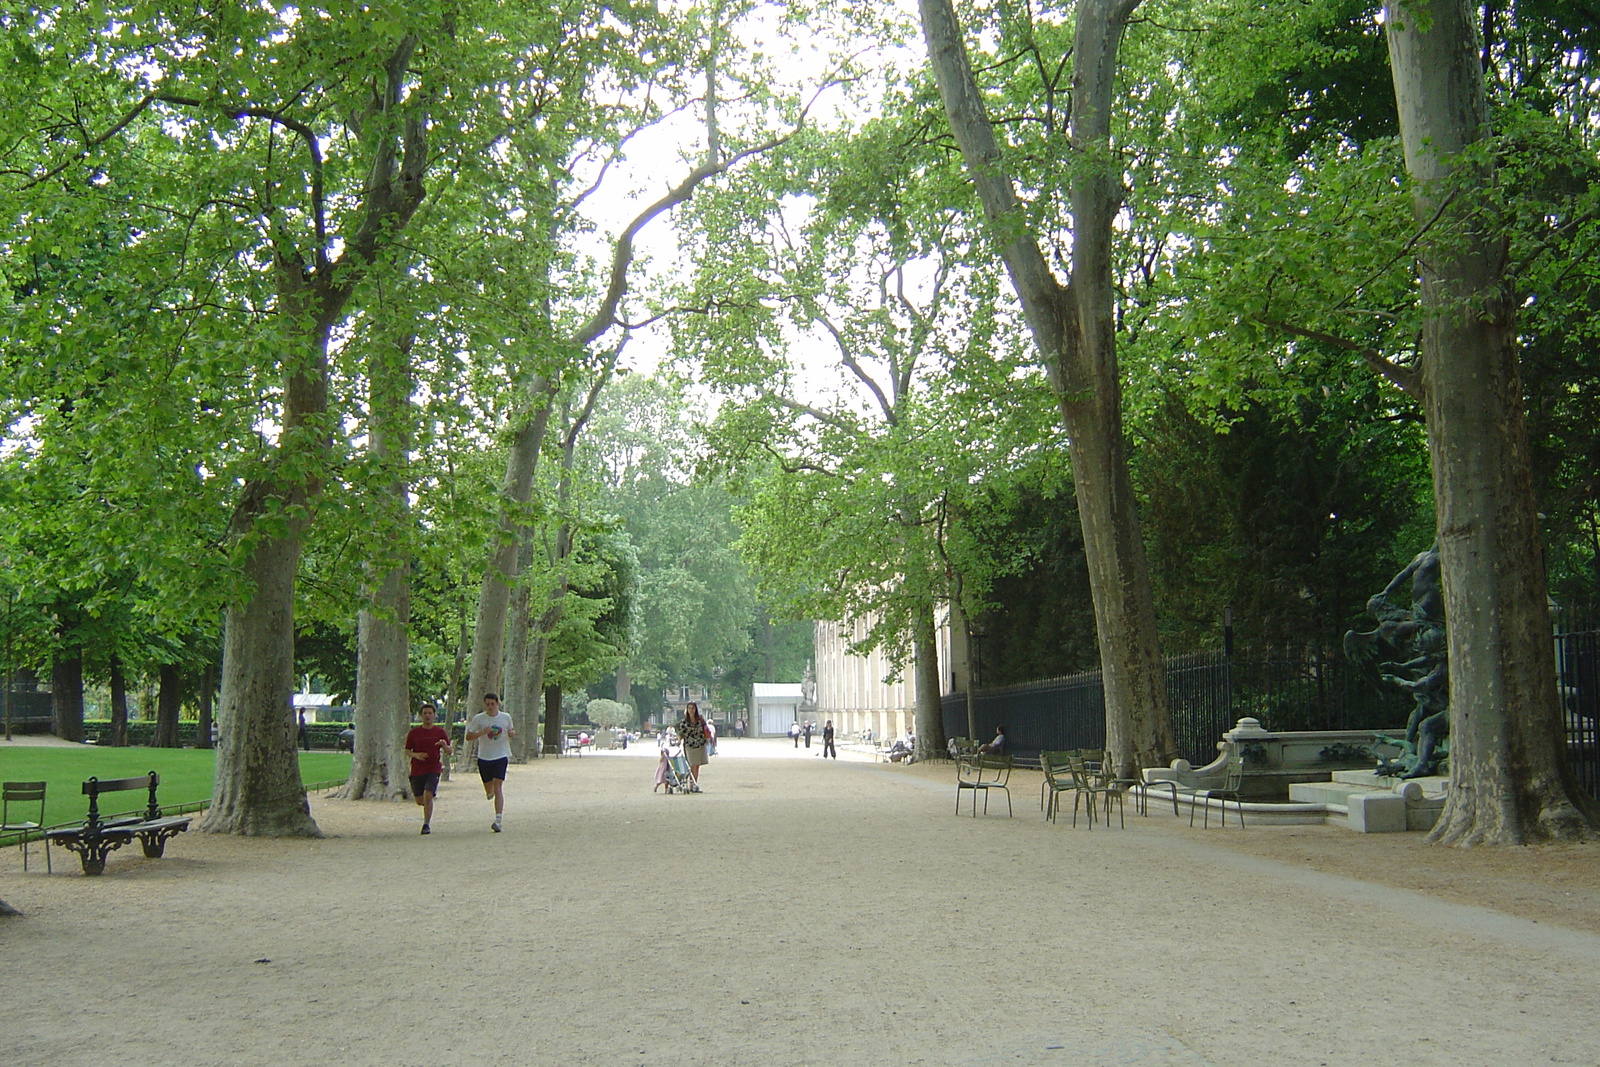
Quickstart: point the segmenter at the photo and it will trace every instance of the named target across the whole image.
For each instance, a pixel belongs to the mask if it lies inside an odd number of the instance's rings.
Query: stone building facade
[[[879,738],[895,738],[914,725],[915,681],[909,663],[894,681],[887,680],[894,669],[880,649],[864,657],[849,652],[848,645],[865,637],[873,622],[869,617],[851,623],[815,622],[814,647],[819,725],[831,718],[841,737],[853,736],[868,728]],[[948,615],[940,615],[937,642],[941,681],[953,692],[962,685],[964,650],[958,644],[953,651]]]

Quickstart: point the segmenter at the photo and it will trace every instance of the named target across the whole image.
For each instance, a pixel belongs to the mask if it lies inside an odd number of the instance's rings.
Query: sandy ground
[[[856,755],[830,764],[783,741],[725,741],[697,797],[651,794],[654,750],[539,761],[510,772],[506,833],[492,835],[482,789],[462,775],[443,787],[433,835],[420,838],[415,807],[314,799],[325,840],[251,840],[187,833],[159,861],[117,852],[100,879],[82,878],[74,858],[58,851],[55,875],[23,874],[15,851],[0,852],[0,895],[27,915],[0,923],[6,1014],[0,1025],[0,1064],[135,1064],[1068,1065],[1600,1064],[1595,987],[1600,958],[1600,846],[1472,852],[1424,846],[1420,835],[1360,835],[1338,828],[1191,828],[1157,806],[1122,829],[1044,823],[1035,775],[1014,780],[1015,815],[956,816],[950,765],[876,766]]]

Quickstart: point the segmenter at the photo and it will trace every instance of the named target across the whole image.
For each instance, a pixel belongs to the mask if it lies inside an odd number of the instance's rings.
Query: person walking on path
[[[452,751],[447,732],[435,723],[436,708],[431,703],[423,703],[420,708],[421,725],[411,728],[405,737],[404,748],[410,762],[410,788],[416,803],[423,808],[424,818],[420,834],[431,834],[430,824],[436,794],[443,767],[441,756]]]
[[[498,695],[488,692],[484,697],[484,711],[474,715],[467,725],[465,740],[477,740],[477,760],[480,778],[484,785],[486,798],[494,802],[495,816],[491,829],[497,833],[502,832],[503,802],[503,786],[510,755],[510,739],[515,735],[510,716],[500,711]]]
[[[799,749],[799,739],[801,732],[801,728],[797,720],[792,722],[789,730],[789,734],[795,748]]]
[[[825,758],[832,756],[836,761],[837,755],[835,744],[835,730],[832,720],[826,720],[822,733],[823,739],[823,747],[821,755]]]
[[[303,750],[310,751],[311,747],[309,742],[308,729],[305,718],[305,712],[302,710],[297,712],[297,738],[300,746]]]
[[[811,739],[814,728],[814,722],[807,720],[804,726],[804,736],[805,746],[808,750],[811,746]]]
[[[695,791],[699,791],[698,778],[700,768],[708,762],[707,748],[710,740],[710,734],[707,722],[700,714],[697,703],[689,702],[685,709],[684,717],[678,724],[677,731],[684,748],[684,754],[689,766],[691,776],[695,784]]]

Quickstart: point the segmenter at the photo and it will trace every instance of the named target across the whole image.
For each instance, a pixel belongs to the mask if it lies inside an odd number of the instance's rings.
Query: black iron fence
[[[1600,614],[1593,609],[1567,609],[1556,613],[1556,657],[1569,757],[1576,775],[1589,794],[1600,799],[1600,745],[1597,741],[1597,725],[1600,721]]]
[[[1212,762],[1220,736],[1244,716],[1255,717],[1268,730],[1403,730],[1411,706],[1398,696],[1380,692],[1341,654],[1274,652],[1245,657],[1213,651],[1174,656],[1165,661],[1167,692],[1178,754],[1197,766]],[[1006,726],[1009,749],[1021,758],[1036,757],[1040,750],[1104,747],[1104,694],[1099,670],[974,693],[973,728],[969,730],[966,694],[949,694],[942,699],[946,736],[971,736],[987,741],[1000,723]],[[1600,613],[1558,615],[1555,650],[1563,698],[1569,754],[1578,777],[1590,795],[1600,796]]]
[[[1377,692],[1341,655],[1268,652],[1258,656],[1241,656],[1212,651],[1173,656],[1165,661],[1168,700],[1179,755],[1197,766],[1214,760],[1220,736],[1242,717],[1255,717],[1269,730],[1403,729],[1409,707],[1400,699]],[[1104,746],[1104,694],[1099,670],[1069,676],[974,693],[973,724],[978,740],[987,740],[1001,723],[1006,726],[1009,749],[1024,758],[1045,750]],[[966,696],[959,693],[944,696],[944,719],[947,736],[969,736]]]
[[[31,684],[25,689],[19,686],[12,687],[8,693],[0,693],[4,700],[2,713],[7,718],[14,731],[27,733],[34,732],[48,732],[54,725],[52,698],[50,692],[39,692]]]
[[[1105,730],[1104,694],[1099,670],[1041,681],[977,691],[973,694],[972,724],[969,730],[967,696],[963,693],[947,694],[941,699],[946,737],[968,737],[982,742],[991,739],[999,725],[1005,725],[1008,750],[1019,757],[1036,758],[1040,751],[1104,747]]]

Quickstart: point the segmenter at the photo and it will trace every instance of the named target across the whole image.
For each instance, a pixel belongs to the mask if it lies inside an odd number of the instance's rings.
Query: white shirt
[[[468,733],[475,733],[484,730],[490,731],[476,739],[476,755],[479,760],[492,760],[510,757],[511,753],[509,734],[512,729],[512,720],[506,712],[500,711],[494,717],[482,712],[473,716],[468,725]]]

